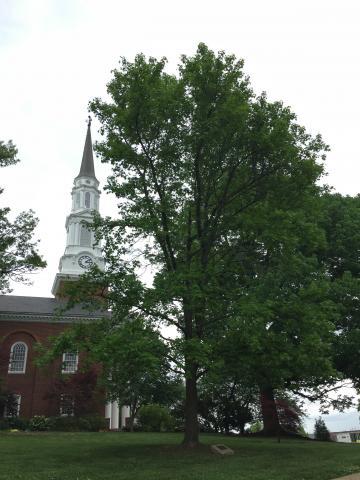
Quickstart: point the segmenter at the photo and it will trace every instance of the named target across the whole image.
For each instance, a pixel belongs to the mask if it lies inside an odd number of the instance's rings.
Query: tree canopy
[[[38,241],[33,240],[33,234],[38,222],[32,210],[21,212],[12,222],[9,217],[10,211],[10,207],[0,208],[0,293],[10,293],[10,281],[20,282],[24,282],[28,281],[28,275],[34,272],[38,269],[46,266],[46,262],[41,257],[38,252]],[[17,158],[17,149],[11,141],[5,143],[0,141],[0,167],[16,164],[19,160]],[[0,187],[0,194],[4,191]]]
[[[273,333],[272,373],[276,372],[278,363],[284,361],[291,344],[301,343],[301,334],[295,326],[300,322],[313,330],[314,339],[331,329],[325,318],[331,308],[322,295],[327,286],[314,281],[314,251],[322,237],[316,239],[317,231],[311,224],[312,200],[321,194],[317,183],[323,172],[322,162],[327,148],[320,136],[312,137],[297,123],[295,114],[280,102],[270,102],[265,94],[255,95],[243,70],[243,62],[222,52],[216,54],[201,43],[194,56],[182,56],[177,76],[165,72],[166,61],[137,55],[133,63],[123,58],[108,85],[109,100],[94,99],[89,107],[100,121],[103,141],[95,146],[103,161],[112,165],[112,173],[105,188],[118,198],[118,218],[96,218],[95,227],[98,237],[103,239],[107,271],[103,273],[93,270],[91,277],[108,286],[106,295],[111,307],[124,318],[128,312],[138,312],[156,326],[175,327],[178,336],[167,338],[171,361],[185,376],[186,387],[184,444],[192,446],[198,443],[198,404],[197,383],[218,360],[215,354],[219,343],[236,323],[239,345],[259,329],[269,337]],[[292,368],[302,371],[306,347],[311,346],[311,336],[303,340],[304,354],[291,356]],[[250,344],[253,356],[259,346],[254,340]],[[286,345],[286,351],[279,355],[279,348]],[[323,342],[325,364],[327,343]],[[303,301],[309,306],[302,310]]]

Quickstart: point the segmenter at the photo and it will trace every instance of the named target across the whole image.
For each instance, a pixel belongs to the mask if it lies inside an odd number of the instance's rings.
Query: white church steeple
[[[68,280],[74,280],[95,263],[100,269],[104,269],[104,261],[101,255],[101,249],[99,245],[95,245],[94,233],[85,226],[84,222],[91,223],[92,217],[94,211],[99,212],[99,202],[100,192],[98,188],[99,183],[95,176],[91,134],[91,118],[89,117],[88,125],[82,160],[79,174],[74,180],[74,185],[71,193],[72,197],[72,207],[71,212],[67,217],[65,226],[67,234],[66,246],[64,254],[60,260],[59,267],[59,271],[56,275],[53,286],[52,291],[54,295],[58,294],[62,282]]]

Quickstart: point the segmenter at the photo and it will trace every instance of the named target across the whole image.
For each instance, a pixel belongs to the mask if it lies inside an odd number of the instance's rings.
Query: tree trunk
[[[134,431],[134,421],[135,417],[132,415],[130,415],[129,420],[129,431],[132,432]]]
[[[134,431],[134,426],[136,414],[138,409],[137,406],[137,401],[134,401],[136,402],[132,405],[130,405],[130,409],[129,424],[129,431],[132,432]]]
[[[224,424],[225,435],[230,435],[230,423],[228,418],[226,414],[225,413]]]
[[[184,446],[189,448],[193,448],[199,445],[199,436],[198,413],[198,394],[197,390],[196,369],[194,366],[191,370],[192,372],[191,376],[186,378],[186,388],[185,411],[185,424],[183,444]]]
[[[185,420],[183,445],[188,448],[193,448],[199,445],[199,434],[198,411],[197,373],[198,366],[192,357],[185,354],[185,388],[186,392],[185,401]],[[187,298],[183,298],[183,302],[185,326],[185,341],[190,341],[194,338],[193,325],[193,313],[191,308],[189,308],[189,303]],[[189,290],[190,285],[187,285]]]
[[[263,422],[263,434],[269,436],[275,436],[279,435],[281,428],[276,407],[273,388],[270,386],[260,387],[260,399],[261,407]]]

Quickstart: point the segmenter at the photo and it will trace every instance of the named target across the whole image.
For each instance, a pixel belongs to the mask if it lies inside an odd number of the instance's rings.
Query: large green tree
[[[274,201],[265,206],[261,204],[255,215],[258,222],[253,222],[248,237],[240,235],[237,247],[241,252],[241,261],[244,265],[244,280],[238,288],[247,288],[234,307],[234,316],[220,345],[220,356],[226,360],[226,367],[258,384],[260,391],[264,433],[275,435],[280,431],[280,425],[275,403],[276,391],[293,389],[299,391],[305,389],[312,390],[320,385],[332,383],[338,378],[338,372],[334,369],[332,359],[332,344],[335,338],[335,322],[338,318],[338,307],[331,299],[331,284],[326,271],[318,257],[318,252],[325,248],[326,241],[323,229],[317,223],[319,212],[320,196],[313,194],[302,197],[302,205],[275,205]],[[316,351],[316,363],[311,353]]]
[[[46,264],[37,251],[39,241],[33,240],[33,234],[38,222],[32,210],[21,212],[12,222],[9,217],[10,207],[0,208],[0,293],[10,293],[10,281],[21,282],[26,282],[29,275],[38,269],[46,266]],[[18,163],[17,154],[17,149],[11,141],[5,143],[0,140],[0,167],[3,167]],[[0,194],[4,191],[0,187]]]
[[[133,63],[123,59],[108,85],[109,101],[94,99],[89,107],[99,120],[104,139],[96,148],[103,161],[111,164],[113,171],[105,188],[118,198],[119,216],[115,219],[97,219],[95,225],[98,236],[103,238],[107,270],[105,274],[98,273],[98,280],[109,286],[107,296],[113,308],[141,312],[148,320],[177,329],[177,338],[168,338],[173,364],[185,373],[186,388],[184,445],[193,446],[198,444],[198,404],[197,381],[212,365],[214,348],[227,329],[228,323],[234,316],[239,299],[246,294],[245,276],[240,263],[241,250],[234,256],[239,238],[249,237],[258,221],[257,215],[262,206],[273,203],[285,209],[301,203],[303,197],[316,190],[315,184],[323,171],[319,162],[326,148],[320,137],[311,137],[297,124],[295,115],[280,102],[269,102],[265,95],[255,96],[243,71],[243,62],[220,51],[217,55],[201,43],[194,56],[181,58],[177,77],[165,72],[166,61],[138,55]]]
[[[360,214],[360,196],[344,196],[340,194],[328,193],[321,197],[322,214],[320,218],[320,222],[325,232],[327,241],[325,249],[321,253],[320,257],[328,276],[331,280],[331,290],[330,295],[339,310],[339,314],[336,324],[336,335],[333,348],[335,365],[344,376],[352,380],[358,389],[360,385],[360,358],[358,345],[360,341]]]

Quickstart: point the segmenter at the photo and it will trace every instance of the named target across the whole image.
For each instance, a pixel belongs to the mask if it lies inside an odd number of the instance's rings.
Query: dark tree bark
[[[195,373],[196,368],[192,368],[192,375],[186,378],[186,389],[185,412],[185,427],[183,444],[185,447],[192,448],[198,446],[199,442],[198,408],[198,402],[197,381]]]
[[[139,408],[138,405],[137,401],[136,401],[131,405],[130,406],[129,426],[129,431],[132,432],[134,431],[134,427],[136,415]]]
[[[134,417],[132,416],[130,416],[129,421],[129,431],[132,432],[134,431]]]
[[[275,401],[273,388],[270,386],[261,386],[260,389],[260,400],[263,422],[263,429],[262,433],[267,436],[276,436],[280,434],[281,428],[278,415]]]

